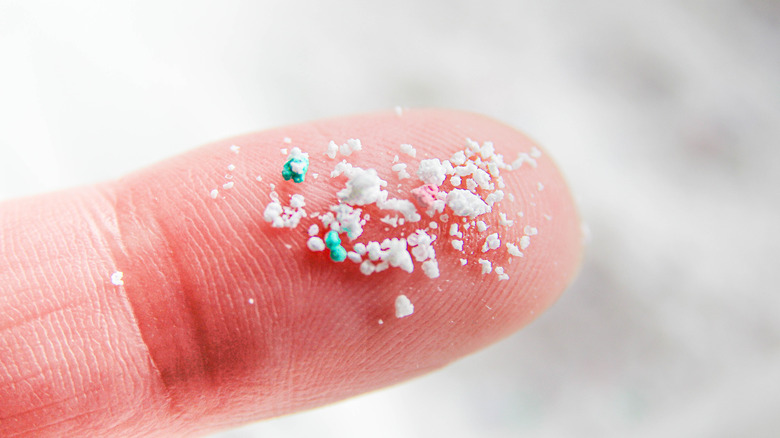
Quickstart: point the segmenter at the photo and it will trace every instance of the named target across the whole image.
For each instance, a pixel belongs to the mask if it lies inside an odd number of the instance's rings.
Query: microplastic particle
[[[291,150],[287,160],[283,166],[282,175],[285,180],[289,180],[291,179],[296,183],[300,183],[304,181],[309,165],[309,157],[307,153],[303,153],[299,148],[296,147]]]
[[[309,236],[314,236],[318,234],[319,232],[319,228],[316,224],[312,224],[308,229],[308,232]]]
[[[459,260],[462,266],[467,264],[467,259],[464,259],[463,258],[459,259]]]
[[[292,139],[289,137],[284,137],[283,140],[283,142],[287,144],[291,144],[292,143]]]
[[[330,141],[327,147],[327,150],[326,155],[330,158],[334,160],[338,152],[339,147],[338,146],[335,142],[331,141]]]
[[[529,155],[534,158],[538,158],[542,155],[541,151],[537,148],[536,147],[532,147],[530,151]]]
[[[347,253],[343,246],[336,246],[338,247],[331,248],[330,251],[330,259],[336,262],[342,262],[346,259],[347,255]]]
[[[341,244],[341,240],[336,231],[329,231],[326,235],[325,241],[325,245],[329,248],[337,247]]]
[[[347,258],[353,262],[356,263],[361,263],[362,259],[361,255],[355,252],[351,251],[347,252]]]
[[[222,185],[223,189],[229,189],[233,188],[235,182],[231,181],[224,184]]]
[[[210,197],[213,199],[215,199],[217,198],[219,193],[217,189],[213,189],[210,193]]]
[[[411,315],[414,311],[414,307],[410,300],[404,295],[399,295],[395,301],[395,314],[397,318],[402,318]]]
[[[417,174],[418,178],[426,184],[437,186],[441,185],[446,177],[446,171],[438,157],[433,159],[422,160],[419,164]]]
[[[422,207],[427,209],[432,208],[436,200],[436,195],[438,192],[438,187],[434,185],[430,184],[426,184],[411,190],[411,193],[416,202]]]
[[[375,272],[375,265],[368,260],[364,260],[360,265],[359,269],[362,274],[366,275],[370,275]]]
[[[455,249],[459,251],[463,251],[463,243],[465,243],[461,240],[452,240],[451,243],[454,249]]]
[[[252,298],[249,298],[248,300],[249,304],[254,304],[255,302],[256,301]]]
[[[400,106],[396,106],[395,105],[394,110],[397,116],[402,116],[403,112],[403,108]]]
[[[232,164],[231,164],[227,166],[228,171],[232,171],[235,170],[236,166]]]
[[[449,218],[449,215],[445,214],[443,214],[438,218],[443,222],[448,222]]]
[[[440,275],[438,263],[435,259],[431,259],[426,261],[422,263],[422,268],[424,273],[430,278],[438,278]]]
[[[231,145],[230,148],[230,150],[236,154],[238,154],[240,151],[240,146],[235,145]]]
[[[538,234],[538,232],[537,228],[529,226],[525,226],[524,229],[524,234],[531,236]]]
[[[413,157],[416,157],[416,150],[412,145],[408,144],[401,144],[400,147],[401,152],[402,152]]]
[[[545,220],[550,221],[552,220],[552,216],[548,215],[549,214],[544,214],[543,216]]]
[[[488,227],[484,221],[480,220],[481,221],[477,221],[476,224],[478,231],[483,232],[488,228]]]
[[[501,212],[503,213],[499,213],[499,224],[506,227],[510,227],[514,225],[514,221],[510,220],[507,219],[507,217],[506,213]]]
[[[288,149],[286,148],[281,148],[280,151],[282,155],[287,155],[288,153]]]
[[[491,207],[486,204],[480,197],[466,190],[460,189],[454,189],[446,194],[446,203],[453,211],[457,216],[468,216],[473,218],[491,211]]]
[[[462,184],[462,179],[460,176],[454,175],[450,178],[450,182],[454,187],[460,186],[461,182]]]
[[[492,272],[492,265],[490,261],[486,260],[480,258],[479,260],[478,258],[478,262],[481,266],[482,270],[482,274],[485,275],[491,272]]]
[[[379,319],[378,322],[379,325],[383,325],[383,323],[384,323],[382,319]]]
[[[538,191],[543,191],[544,189],[544,185],[540,182],[538,182],[537,185]]]
[[[257,181],[262,181],[262,176],[258,175],[256,178]]]
[[[430,222],[428,226],[430,226],[428,227],[432,229],[436,229],[438,228],[438,224],[435,222]]]
[[[494,233],[487,236],[485,243],[482,248],[482,252],[486,252],[490,250],[496,249],[500,246],[500,242],[498,233]]]
[[[110,278],[113,285],[120,286],[124,285],[123,276],[123,272],[119,271],[117,271],[112,274]]]
[[[519,250],[518,246],[517,246],[513,244],[508,242],[507,241],[506,246],[510,255],[512,256],[519,257],[523,257],[523,253]]]
[[[526,236],[522,236],[520,240],[520,249],[525,250],[530,244],[530,240],[529,236],[525,235]]]

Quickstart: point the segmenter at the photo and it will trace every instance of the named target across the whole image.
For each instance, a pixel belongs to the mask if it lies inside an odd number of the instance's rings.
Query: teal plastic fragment
[[[330,258],[335,262],[343,262],[347,256],[347,252],[343,246],[338,245],[330,248]]]
[[[334,247],[338,247],[341,243],[341,239],[336,231],[329,231],[326,235],[325,239],[325,243],[326,247],[332,250]]]
[[[282,175],[285,180],[289,180],[292,179],[296,183],[300,183],[304,181],[309,165],[309,159],[304,157],[302,158],[291,158],[283,165]],[[295,168],[301,171],[300,172],[296,172]]]

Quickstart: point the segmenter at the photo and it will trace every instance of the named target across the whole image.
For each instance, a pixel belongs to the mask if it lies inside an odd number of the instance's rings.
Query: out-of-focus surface
[[[780,3],[771,0],[547,1],[480,2],[452,1],[338,2],[232,1],[41,2],[0,0],[0,196],[4,199],[112,178],[197,145],[229,135],[317,118],[403,106],[455,107],[488,114],[526,131],[548,149],[568,176],[591,236],[580,278],[553,308],[523,332],[431,376],[328,407],[225,432],[218,437],[285,436],[350,437],[477,437],[644,436],[687,437],[774,436],[780,428],[780,269],[780,193]]]

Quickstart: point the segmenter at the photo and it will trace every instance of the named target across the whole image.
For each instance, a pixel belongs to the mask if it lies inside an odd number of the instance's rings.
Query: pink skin
[[[295,230],[271,228],[262,218],[271,181],[283,199],[303,190],[309,211],[326,211],[344,180],[325,177],[336,162],[324,154],[328,142],[360,137],[365,149],[349,158],[357,165],[389,170],[388,152],[378,145],[414,144],[424,156],[448,157],[467,138],[493,141],[498,151],[511,158],[535,145],[522,133],[488,118],[468,113],[436,110],[409,110],[400,117],[391,112],[327,120],[261,132],[214,143],[112,182],[0,203],[0,436],[174,436],[206,432],[315,407],[421,375],[493,343],[526,325],[554,302],[574,277],[581,255],[580,223],[565,181],[546,154],[537,159],[539,166],[505,174],[506,192],[516,196],[511,209],[525,212],[521,223],[506,230],[501,239],[517,242],[526,223],[540,228],[523,258],[511,259],[503,252],[478,253],[476,240],[466,250],[504,266],[511,279],[503,282],[480,274],[477,264],[461,267],[458,258],[465,255],[444,244],[436,251],[442,277],[431,281],[417,265],[411,275],[394,268],[368,277],[358,273],[354,263],[334,264],[306,248],[308,221]],[[281,165],[266,165],[268,158],[278,156],[279,141],[286,136],[309,148],[311,171],[321,174],[298,185],[282,183]],[[223,182],[224,168],[233,162],[235,187],[213,200],[208,193]],[[414,302],[415,314],[401,319],[394,318],[393,302],[402,293]],[[124,272],[124,286],[114,286],[109,279],[114,271]],[[233,143],[242,146],[238,156],[228,149]],[[449,237],[440,225],[438,242]],[[449,293],[429,293],[438,285]],[[490,213],[484,218],[496,224],[498,218]],[[545,192],[537,191],[537,182],[544,182]]]
[[[414,200],[422,207],[426,210],[432,208],[434,203],[437,199],[438,187],[434,185],[430,184],[426,184],[411,190]]]

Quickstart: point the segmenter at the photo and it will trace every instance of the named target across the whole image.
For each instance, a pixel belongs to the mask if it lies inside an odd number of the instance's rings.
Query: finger
[[[108,184],[4,204],[2,208],[2,257],[0,263],[0,431],[33,436],[77,434],[167,434],[209,430],[313,407],[418,376],[501,339],[531,321],[556,299],[573,277],[580,258],[580,227],[567,186],[552,161],[518,131],[482,116],[452,111],[419,110],[327,120],[252,134],[209,145]],[[357,240],[341,233],[342,245],[350,251],[355,243],[411,236],[420,228],[432,237],[439,277],[414,258],[412,273],[394,267],[366,276],[353,261],[331,262],[327,250],[318,253],[307,248],[309,225],[318,224],[320,237],[325,237],[324,223],[312,213],[327,214],[349,177],[329,177],[336,163],[345,158],[355,167],[376,169],[391,198],[411,199],[410,190],[423,184],[415,174],[421,159],[448,158],[465,146],[467,138],[492,142],[508,163],[520,156],[520,168],[501,170],[504,196],[489,212],[473,218],[456,215],[452,204],[430,218],[418,203],[419,220],[394,227],[378,219],[396,213],[373,204],[360,207],[370,216]],[[295,228],[275,228],[263,218],[273,190],[282,205],[289,205],[291,194],[304,194],[307,214]],[[284,181],[281,171],[287,157],[280,150],[295,146],[309,153],[309,168],[304,182]],[[325,153],[331,139],[340,145],[351,138],[361,139],[362,150],[332,159]],[[412,315],[396,318],[395,302],[403,294],[415,306]],[[396,154],[413,177],[401,180],[391,168]],[[400,150],[401,143],[416,147],[415,158]],[[492,249],[486,236],[495,233],[502,244]],[[454,190],[449,174],[440,190]],[[463,241],[463,250],[455,249],[452,240]],[[483,199],[490,190],[474,189]],[[453,237],[452,223],[460,224]],[[467,190],[466,176],[459,187]]]

